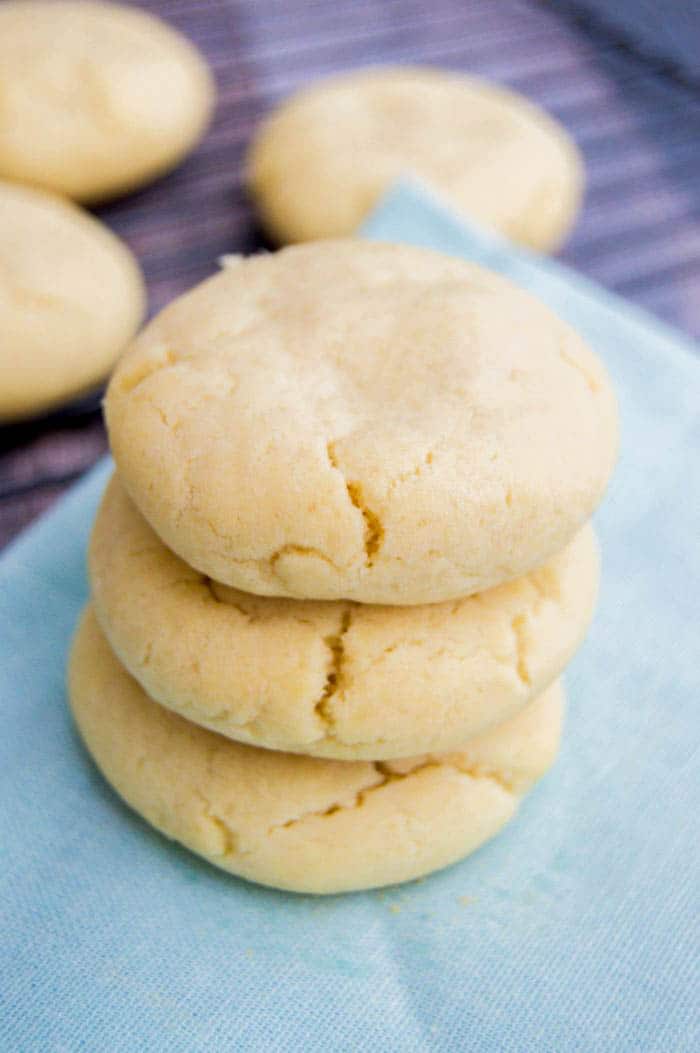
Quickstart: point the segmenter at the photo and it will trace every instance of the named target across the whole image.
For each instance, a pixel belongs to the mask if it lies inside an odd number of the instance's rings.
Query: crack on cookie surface
[[[338,693],[342,685],[343,670],[345,658],[345,637],[350,628],[352,621],[352,607],[348,606],[342,612],[338,633],[324,637],[324,642],[329,649],[331,661],[321,697],[314,706],[315,713],[319,716],[326,728],[326,738],[332,737],[331,731],[333,720],[328,708],[330,702]]]
[[[346,488],[352,504],[359,510],[365,522],[365,534],[364,538],[365,562],[368,568],[373,567],[374,559],[380,548],[384,537],[384,529],[380,519],[365,503],[360,484],[355,482],[347,482]]]
[[[424,456],[421,462],[415,465],[412,469],[402,472],[391,480],[387,489],[387,496],[392,495],[395,489],[404,483],[411,479],[418,479],[422,477],[424,468],[432,466],[435,458],[435,452],[432,448]]]
[[[292,555],[311,556],[320,559],[325,562],[336,571],[340,573],[340,568],[334,563],[328,555],[319,549],[313,547],[300,545],[292,543],[289,543],[282,546],[274,552],[271,555],[267,560],[263,558],[251,561],[233,561],[240,563],[246,563],[255,562],[263,565],[269,563],[270,569],[276,574],[276,565],[280,559],[287,555]]]
[[[220,844],[220,850],[215,854],[217,858],[229,858],[239,853],[239,836],[222,817],[214,812],[210,801],[201,791],[197,790],[196,795],[202,803],[203,807],[201,818],[213,830]]]
[[[232,598],[231,593],[238,591],[223,585],[206,575],[200,575],[200,584],[204,586],[212,600],[218,605],[225,606],[234,609],[244,617],[248,624],[254,624],[260,620],[254,610],[247,609],[243,604],[237,602]],[[222,590],[222,595],[219,590]]]
[[[133,367],[129,370],[123,370],[118,381],[118,390],[121,395],[128,395],[155,373],[177,364],[179,359],[170,348],[161,348],[156,352],[145,356]]]
[[[516,651],[516,665],[515,667],[518,677],[525,686],[531,686],[531,678],[527,662],[527,645],[526,618],[524,614],[519,614],[512,619],[511,626],[514,638]]]
[[[347,493],[351,503],[361,515],[364,521],[364,542],[365,564],[367,568],[371,568],[374,562],[374,558],[378,552],[384,539],[384,529],[379,516],[368,507],[364,499],[361,484],[356,481],[347,481],[338,461],[334,442],[328,442],[325,448],[331,467],[343,477]]]
[[[392,770],[392,761],[380,762],[368,762],[376,776],[376,780],[356,792],[351,801],[346,804],[335,802],[324,809],[312,810],[291,818],[284,822],[268,827],[268,835],[274,835],[277,831],[290,829],[307,820],[317,818],[323,819],[331,817],[341,812],[353,811],[363,807],[371,795],[382,790],[391,783],[411,780],[423,772],[432,769],[450,770],[465,778],[476,781],[488,781],[496,785],[504,794],[517,800],[521,797],[509,783],[502,773],[477,765],[468,765],[460,766],[454,757],[444,761],[430,755],[427,759],[418,758],[416,766],[406,771]]]
[[[221,834],[223,851],[220,853],[224,858],[229,857],[238,853],[238,837],[234,832],[222,818],[212,813],[205,816],[209,821]]]

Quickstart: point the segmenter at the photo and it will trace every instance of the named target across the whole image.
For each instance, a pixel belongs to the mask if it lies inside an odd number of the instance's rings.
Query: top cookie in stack
[[[232,260],[223,271],[171,305],[146,328],[115,371],[105,403],[109,435],[122,483],[138,509],[167,546],[193,567],[218,582],[258,595],[396,605],[431,604],[478,593],[528,573],[565,547],[593,513],[610,475],[616,448],[615,400],[602,365],[574,332],[531,296],[475,265],[411,247],[348,240],[304,245],[243,261]]]

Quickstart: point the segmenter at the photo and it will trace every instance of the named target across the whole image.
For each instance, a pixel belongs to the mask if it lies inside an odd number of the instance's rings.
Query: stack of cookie
[[[98,513],[89,556],[93,601],[76,636],[70,674],[72,707],[86,745],[113,786],[150,823],[226,870],[265,885],[323,893],[378,886],[418,877],[467,855],[499,830],[556,756],[564,699],[557,679],[584,635],[595,602],[599,557],[589,520],[610,475],[616,448],[616,409],[606,372],[576,334],[530,296],[484,269],[425,250],[350,240],[313,243],[246,260],[230,260],[222,272],[172,304],[142,332],[114,372],[105,410],[117,470]]]

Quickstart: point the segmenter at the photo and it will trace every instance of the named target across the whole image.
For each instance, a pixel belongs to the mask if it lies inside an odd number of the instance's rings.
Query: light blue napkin
[[[587,644],[567,675],[570,708],[561,762],[526,802],[516,823],[469,860],[412,886],[324,900],[264,890],[226,876],[161,838],[127,810],[106,786],[81,749],[67,715],[63,683],[65,652],[85,593],[84,552],[88,530],[109,466],[103,464],[0,559],[0,656],[2,692],[0,751],[0,1049],[9,1053],[163,1053],[385,1051],[556,1051],[674,1051],[700,1048],[697,1011],[699,822],[696,746],[699,698],[700,365],[686,339],[551,262],[541,261],[463,225],[416,189],[406,185],[390,196],[365,229],[369,236],[416,242],[484,261],[530,288],[575,324],[604,358],[617,386],[622,416],[622,456],[613,486],[597,520],[605,558],[600,611]]]

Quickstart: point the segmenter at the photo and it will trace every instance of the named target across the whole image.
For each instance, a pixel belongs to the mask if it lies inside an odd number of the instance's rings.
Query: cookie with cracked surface
[[[259,597],[219,585],[192,569],[164,546],[131,502],[115,476],[108,487],[95,522],[89,560],[93,600],[101,626],[119,659],[152,698],[188,719],[234,739],[262,747],[343,759],[385,759],[457,748],[483,730],[512,717],[557,678],[579,644],[589,622],[598,585],[599,561],[593,530],[588,525],[563,552],[529,576],[455,603],[402,607]]]
[[[0,181],[0,420],[6,421],[37,414],[85,391],[104,379],[136,331],[144,313],[145,293],[140,268],[126,245],[103,224],[75,205],[52,194]]]
[[[583,186],[583,166],[578,150],[563,126],[523,96],[483,80],[431,68],[380,66],[322,80],[288,99],[261,124],[247,158],[247,181],[267,229],[280,244],[352,234],[393,182],[410,174],[423,180],[466,216],[498,230],[515,241],[540,251],[553,251],[564,239],[578,214]]]
[[[125,801],[157,829],[224,869],[254,882],[300,892],[331,893],[375,887],[413,879],[459,860],[490,838],[515,814],[521,796],[549,768],[557,751],[562,711],[562,692],[557,684],[508,723],[472,741],[463,751],[443,756],[426,755],[402,761],[378,763],[323,760],[242,745],[194,725],[153,702],[119,664],[89,609],[75,639],[69,673],[71,706],[83,740],[104,775]]]
[[[131,7],[88,0],[6,0],[0,6],[0,176],[53,190],[80,201],[96,201],[129,191],[170,169],[193,148],[207,127],[213,103],[213,84],[203,57],[182,34],[146,12]]]
[[[429,250],[349,239],[314,243],[238,261],[170,305],[143,330],[114,373],[105,404],[112,449],[125,489],[162,539],[190,565],[218,581],[255,594],[401,605],[439,602],[475,593],[523,575],[564,547],[587,521],[603,493],[616,453],[616,407],[605,369],[575,333],[530,295],[485,269]]]

